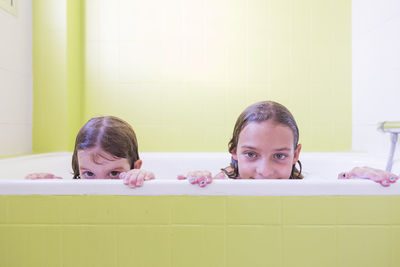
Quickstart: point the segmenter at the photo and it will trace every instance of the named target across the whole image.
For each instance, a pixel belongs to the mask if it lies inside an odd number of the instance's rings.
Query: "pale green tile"
[[[28,195],[24,196],[9,196],[8,201],[8,223],[15,223],[24,224],[37,223],[56,224],[60,223],[60,215],[59,204],[58,200],[56,196],[34,195]]]
[[[205,148],[209,150],[207,151],[205,152],[214,152],[225,151],[226,149],[226,145],[227,141],[231,138],[232,133],[230,132],[233,130],[226,131],[227,127],[223,124],[219,123],[219,125],[214,125],[212,126],[213,130],[212,132],[210,131],[206,131],[202,134],[206,144]],[[226,162],[226,166],[228,166],[230,162]],[[208,124],[208,125],[204,127],[210,127],[210,124]],[[226,120],[222,120],[225,122],[226,124]],[[222,165],[221,168],[223,167]]]
[[[163,108],[163,103],[162,94],[165,89],[162,84],[156,83],[123,83],[116,86],[111,85],[102,93],[104,96],[104,101],[107,102],[114,101],[119,103],[119,105],[107,105],[110,109],[110,113],[123,117],[127,116],[127,107],[129,107],[130,114],[135,114],[127,117],[132,121],[132,125],[141,124],[145,124],[151,122],[154,124],[162,124],[162,116],[154,116],[154,114],[161,114],[166,111]],[[127,99],[120,96],[133,91],[138,91],[147,92],[144,94],[139,94],[134,98],[128,97]],[[143,103],[152,103],[152,105],[147,105]],[[104,107],[100,107],[99,110],[105,109]],[[99,93],[95,89],[94,94]]]
[[[246,36],[248,41],[247,44],[247,64],[246,62],[247,70],[247,78],[249,82],[266,82],[269,76],[265,74],[269,72],[268,65],[268,43],[270,39],[268,34],[260,34],[260,32],[268,33],[270,29],[268,22],[268,1],[251,1],[247,3],[247,29]]]
[[[336,258],[337,254],[336,247],[336,227],[320,227],[314,226],[300,227],[295,226],[291,227],[283,227],[283,256],[284,266],[287,267],[291,266],[296,267],[304,266],[305,267],[311,267],[313,266],[318,267],[322,266],[327,267],[337,267]]]
[[[8,219],[7,213],[8,201],[8,196],[0,196],[0,224],[2,224],[7,223]]]
[[[10,239],[10,228],[12,227],[8,226],[0,225],[0,266],[10,266],[9,261],[9,256],[10,258],[9,252],[8,250],[12,247],[12,243]]]
[[[352,267],[356,266],[369,267],[390,267],[390,254],[391,246],[390,227],[384,226],[352,226],[346,227],[338,227],[337,231],[338,263],[338,267]]]
[[[182,197],[175,197],[172,202],[172,224],[223,224],[225,221],[225,197],[207,196],[184,196]]]
[[[400,205],[400,195],[395,195],[397,196],[391,196],[389,197],[390,201],[390,222],[395,225],[400,226],[400,213],[399,209]]]
[[[225,261],[226,261],[225,257],[226,243],[226,228],[217,226],[205,226],[203,232],[204,236],[203,255],[205,264],[202,266],[216,267],[225,266]]]
[[[258,196],[237,196],[235,197],[228,197],[226,204],[226,216],[227,224],[241,224],[245,225],[247,224],[251,225],[258,224],[281,224],[281,202],[280,197]]]
[[[259,102],[262,100],[268,99],[268,85],[265,81],[264,83],[249,83],[249,92],[247,95],[247,102],[250,103],[254,103]],[[232,127],[233,129],[233,124]]]
[[[121,224],[121,223],[140,224],[169,224],[171,220],[170,201],[171,196],[114,196],[113,198],[114,210],[116,218],[116,223]]]
[[[373,225],[377,224],[379,225],[390,224],[390,197],[386,196],[344,196],[337,198],[338,214],[338,224],[345,225],[355,225],[359,224],[364,225]]]
[[[204,9],[198,5],[184,3],[184,16],[189,20],[184,22],[175,18],[172,22],[168,18],[167,27],[163,27],[164,40],[160,41],[158,22],[150,22],[150,28],[157,28],[154,40],[146,44],[120,42],[108,53],[100,47],[109,47],[110,40],[96,40],[96,45],[86,44],[89,56],[84,60],[86,67],[84,76],[74,67],[82,65],[78,53],[67,60],[58,53],[60,46],[74,52],[79,42],[79,17],[70,24],[71,14],[67,13],[67,24],[73,33],[65,40],[65,27],[50,31],[51,25],[59,25],[50,14],[63,9],[51,7],[45,4],[35,4],[34,36],[38,37],[34,43],[34,71],[38,79],[35,103],[37,108],[34,117],[47,117],[34,130],[34,149],[43,151],[64,148],[72,141],[73,131],[65,131],[66,121],[73,122],[74,128],[79,122],[77,110],[52,114],[47,114],[49,104],[57,109],[62,95],[69,94],[69,85],[78,83],[80,79],[98,83],[94,85],[85,84],[82,115],[86,118],[99,114],[108,113],[123,117],[136,128],[141,128],[139,142],[142,151],[194,151],[205,146],[212,151],[225,151],[225,147],[216,141],[208,143],[192,141],[206,138],[219,140],[221,130],[204,136],[202,132],[182,132],[193,126],[192,121],[197,121],[204,125],[206,121],[203,110],[207,108],[207,114],[220,114],[228,117],[232,114],[230,106],[223,109],[213,103],[206,105],[212,94],[205,96],[199,88],[212,89],[208,81],[248,82],[254,81],[271,82],[269,98],[303,106],[308,99],[312,99],[311,106],[321,102],[329,106],[328,111],[318,109],[307,116],[310,125],[317,125],[321,113],[336,129],[335,119],[345,118],[347,126],[351,120],[347,112],[352,104],[347,102],[332,113],[332,107],[336,107],[336,101],[324,101],[332,88],[344,88],[337,94],[340,99],[351,99],[351,5],[351,1],[314,1],[308,0],[296,1],[283,0],[279,1],[213,1]],[[351,132],[340,131],[338,136],[334,131],[318,131],[314,137],[311,131],[305,131],[303,136],[309,150],[325,151],[339,145],[339,149],[350,149]],[[247,85],[243,93],[231,94],[238,111],[263,94]],[[107,14],[106,5],[95,6],[91,1],[87,8],[89,16]],[[80,91],[74,87],[73,100],[62,106],[68,107],[77,102]],[[176,1],[168,4],[169,10],[180,10],[182,4]],[[86,32],[90,36],[95,36],[107,29],[100,26],[93,32]],[[316,83],[322,88],[313,89],[311,93],[303,93],[304,89]],[[117,51],[122,51],[125,59],[118,62],[113,55]],[[215,99],[219,99],[225,89],[217,88],[214,92]],[[176,119],[174,124],[160,122],[164,117]],[[58,82],[66,79],[64,69],[68,69],[67,85]],[[233,124],[225,124],[224,128],[231,131]],[[40,45],[44,39],[49,41],[46,46]],[[161,138],[153,133],[166,133]],[[139,73],[132,72],[132,66],[138,69]],[[221,115],[209,119],[215,122]],[[63,127],[43,127],[51,124]],[[324,135],[325,140],[313,138]],[[139,59],[132,64],[129,58]],[[318,91],[325,93],[325,97],[319,96]],[[148,23],[147,19],[135,18]],[[57,84],[61,89],[53,90]],[[109,105],[110,101],[120,105]],[[61,68],[53,68],[55,63]],[[107,60],[113,63],[104,65]],[[182,27],[186,33],[182,36]]]
[[[351,135],[352,131],[352,126],[351,121],[345,120],[343,121],[335,121],[334,124],[333,134],[336,138],[331,142],[332,148],[330,151],[335,152],[333,151],[338,151],[340,152],[348,150],[352,143],[352,139]],[[350,114],[350,112],[347,113]]]
[[[61,215],[61,219],[62,223],[67,224],[98,224],[111,223],[115,221],[114,207],[111,205],[110,196],[89,196],[59,196],[60,208],[62,212]]]
[[[391,232],[390,234],[391,238],[390,247],[390,251],[391,265],[389,266],[393,267],[400,266],[400,253],[398,252],[400,245],[400,227],[398,226],[396,226],[391,228]]]
[[[336,201],[335,197],[325,196],[327,197],[318,197],[307,196],[303,197],[282,197],[282,216],[283,224],[302,225],[335,225],[336,223],[337,212],[336,209]]]
[[[1,237],[2,242],[6,242],[6,250],[4,251],[7,264],[6,266],[29,266],[29,257],[25,256],[30,254],[29,235],[32,227],[21,226],[17,227],[10,226],[12,227],[8,227],[2,228],[2,239]],[[24,255],[23,257],[20,255]]]
[[[239,266],[237,267],[248,266],[275,266],[277,267],[282,266],[282,250],[283,252],[281,228],[280,226],[227,226],[226,251],[227,266],[232,267]]]
[[[27,262],[29,262],[29,266],[54,267],[58,266],[62,266],[62,228],[59,226],[43,226],[37,227],[36,226],[29,228],[28,239],[27,241],[29,250],[25,253],[24,257],[27,257]]]
[[[224,252],[225,248],[224,244],[225,238],[225,228],[221,226],[174,226],[172,229],[172,266],[176,267],[197,266],[201,267],[204,266],[216,266],[214,267],[224,266]]]
[[[55,267],[62,266],[61,257],[62,253],[61,248],[61,228],[57,226],[8,226],[6,227],[0,226],[0,237],[1,261],[0,259],[1,266],[32,266]]]
[[[145,125],[135,124],[135,131],[140,142],[140,147],[145,147],[147,152],[168,151],[172,151],[170,148],[170,143],[175,143],[179,139],[184,140],[183,132],[183,125],[170,124],[170,128],[166,129],[161,125],[153,124],[149,125],[147,124]],[[163,132],[163,136],[160,136],[159,132]],[[153,140],[160,140],[160,142],[156,142]],[[155,173],[156,177],[157,179],[157,173]],[[167,138],[169,142],[166,142]],[[170,140],[169,138],[174,138]]]
[[[70,196],[60,197],[60,205],[62,209],[62,222],[70,224],[78,223],[93,224],[108,224],[112,223],[119,224],[167,224],[170,220],[170,214],[168,196],[162,196],[158,197],[150,196],[95,196]]]
[[[166,267],[171,266],[171,253],[172,249],[171,244],[171,231],[170,227],[164,226],[116,226],[116,251],[118,266],[140,266],[144,267],[149,266],[164,266]]]
[[[103,267],[116,266],[117,257],[116,256],[116,237],[115,228],[112,226],[64,226],[62,236],[63,266],[67,267],[105,266]]]

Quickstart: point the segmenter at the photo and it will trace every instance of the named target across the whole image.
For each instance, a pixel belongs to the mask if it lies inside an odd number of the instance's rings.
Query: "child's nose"
[[[269,179],[273,173],[273,170],[271,164],[266,160],[262,161],[261,161],[259,165],[257,167],[257,177],[255,178],[262,179]]]

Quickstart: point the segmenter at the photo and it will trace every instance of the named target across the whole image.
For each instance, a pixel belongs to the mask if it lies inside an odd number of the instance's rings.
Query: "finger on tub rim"
[[[349,173],[347,172],[342,172],[338,174],[338,179],[349,179]]]
[[[177,177],[178,180],[186,180],[187,178],[187,177],[181,174],[178,174]]]
[[[197,177],[196,172],[189,172],[187,176],[187,178],[189,182],[190,183],[192,184],[196,184],[198,181]]]
[[[63,178],[50,173],[32,173],[25,176],[25,179],[32,179],[30,180],[39,179],[61,179]]]

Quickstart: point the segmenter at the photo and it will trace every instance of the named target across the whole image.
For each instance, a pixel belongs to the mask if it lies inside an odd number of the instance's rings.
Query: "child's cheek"
[[[255,169],[250,165],[252,164],[245,161],[243,161],[238,163],[239,173],[239,177],[242,179],[248,179],[254,175]],[[254,170],[252,170],[253,168]]]
[[[291,175],[293,166],[291,164],[287,164],[283,170],[285,170],[285,172],[280,176],[283,177],[285,178],[283,179],[289,179]]]

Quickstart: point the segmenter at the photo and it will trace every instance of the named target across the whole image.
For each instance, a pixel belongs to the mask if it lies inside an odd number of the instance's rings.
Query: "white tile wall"
[[[33,101],[32,80],[32,1],[27,0],[25,1],[20,1],[18,7],[18,16],[16,17],[0,9],[0,32],[1,36],[0,49],[0,156],[26,153],[30,153],[32,149],[32,99]]]
[[[378,154],[389,154],[390,138],[388,134],[382,134],[376,130],[377,123],[383,121],[400,121],[400,33],[400,1],[394,0],[353,0],[352,5],[352,59],[353,133],[353,150],[362,151]]]

